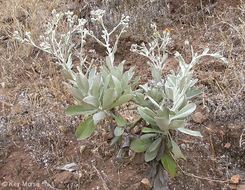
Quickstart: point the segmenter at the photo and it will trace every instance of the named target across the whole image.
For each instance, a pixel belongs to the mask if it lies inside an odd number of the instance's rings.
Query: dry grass
[[[218,48],[220,48],[225,56],[229,58],[229,63],[224,69],[216,67],[217,69],[211,73],[211,82],[213,79],[213,85],[212,89],[216,89],[211,91],[207,94],[208,100],[207,106],[209,109],[213,109],[214,118],[224,122],[224,121],[233,122],[244,122],[245,118],[244,119],[245,111],[244,109],[245,105],[245,78],[244,49],[245,45],[244,41],[245,37],[244,28],[243,30],[245,20],[244,15],[245,8],[243,2],[241,2],[241,6],[237,8],[230,8],[225,12],[221,15],[218,16],[218,20],[216,22],[219,29],[217,38]]]
[[[101,1],[100,5],[96,5],[96,1],[85,1],[81,3],[77,1],[69,2],[58,0],[16,0],[14,1],[4,1],[0,3],[0,32],[0,119],[0,145],[1,151],[8,141],[6,141],[11,134],[17,135],[24,143],[25,149],[30,153],[37,164],[52,173],[54,167],[63,163],[76,161],[80,166],[77,182],[78,184],[93,178],[98,172],[92,166],[82,162],[82,157],[79,152],[81,147],[86,146],[97,151],[89,153],[91,157],[101,157],[98,152],[106,150],[103,137],[97,134],[92,138],[91,142],[77,143],[73,134],[81,118],[77,117],[69,118],[65,116],[65,108],[73,102],[70,95],[62,83],[63,79],[58,67],[54,66],[52,58],[34,48],[16,42],[11,38],[14,30],[20,31],[23,35],[25,31],[31,31],[34,40],[41,34],[40,25],[49,15],[52,9],[66,10],[72,7],[78,12],[82,9],[88,11],[96,7],[106,8],[108,13],[107,24],[114,25],[119,19],[122,13],[132,16],[131,29],[127,36],[134,40],[146,39],[149,32],[149,23],[154,21],[163,27],[172,27],[180,40],[185,40],[179,28],[184,27],[189,35],[198,32],[198,37],[206,32],[211,36],[215,32],[217,36],[208,40],[209,45],[198,40],[192,42],[194,47],[201,49],[210,45],[212,50],[219,50],[229,58],[229,65],[224,66],[214,61],[204,60],[197,69],[197,76],[200,80],[200,85],[204,91],[204,106],[209,114],[210,118],[217,121],[244,122],[245,108],[245,66],[244,62],[245,34],[245,3],[242,2],[240,8],[229,9],[220,16],[210,17],[210,13],[205,12],[212,4],[204,5],[195,10],[186,3],[174,14],[170,14],[169,1],[110,1]],[[211,28],[201,27],[197,24],[201,21],[206,24],[213,23]],[[74,155],[67,151],[67,149],[74,151]],[[232,15],[240,15],[239,19]],[[79,179],[79,175],[83,175],[83,179]]]
[[[18,0],[16,1],[5,1],[0,4],[2,12],[0,16],[1,26],[1,34],[0,63],[1,93],[2,105],[8,106],[1,106],[1,117],[3,122],[1,124],[1,133],[2,137],[10,135],[16,135],[22,138],[25,144],[25,148],[32,154],[38,165],[47,167],[52,162],[48,159],[60,160],[60,156],[64,148],[64,131],[66,127],[71,126],[71,120],[65,117],[64,111],[68,100],[67,91],[61,83],[62,79],[59,73],[58,68],[53,65],[50,58],[46,58],[42,53],[31,47],[15,42],[12,37],[14,30],[18,30],[22,32],[31,31],[34,37],[40,35],[40,26],[43,20],[47,18],[53,8],[58,8],[61,4],[60,0],[52,1]],[[73,127],[69,130],[74,132]],[[51,146],[55,150],[50,150]],[[65,126],[61,129],[58,127]]]

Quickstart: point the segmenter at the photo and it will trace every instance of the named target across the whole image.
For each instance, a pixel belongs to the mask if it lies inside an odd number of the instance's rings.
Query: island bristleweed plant
[[[80,140],[90,137],[99,121],[106,119],[110,120],[110,128],[113,136],[112,143],[121,142],[122,147],[119,152],[128,151],[129,148],[136,152],[144,152],[145,162],[154,161],[161,162],[163,167],[167,170],[170,176],[174,178],[176,171],[176,160],[180,158],[186,159],[173,137],[172,131],[178,131],[193,136],[202,137],[198,131],[193,131],[185,128],[185,120],[196,110],[196,104],[190,100],[202,93],[195,85],[198,79],[193,79],[193,68],[203,56],[209,56],[220,59],[221,61],[226,62],[225,58],[217,53],[211,54],[207,48],[199,55],[195,54],[192,48],[192,60],[188,65],[177,51],[175,56],[179,63],[180,68],[177,72],[171,71],[172,72],[163,78],[162,73],[168,55],[166,51],[166,47],[171,40],[169,30],[167,29],[161,32],[157,31],[156,25],[152,23],[152,36],[150,42],[139,45],[133,43],[131,51],[146,57],[150,60],[146,63],[151,67],[152,79],[135,90],[135,84],[139,81],[139,76],[132,81],[134,68],[124,71],[124,60],[117,66],[114,64],[115,56],[119,39],[128,27],[129,17],[123,15],[119,23],[109,32],[103,22],[104,10],[91,11],[92,20],[102,27],[102,35],[98,37],[90,30],[86,26],[87,21],[79,18],[71,12],[62,13],[58,13],[54,10],[52,13],[52,17],[44,26],[45,32],[40,38],[41,43],[38,45],[32,40],[30,32],[26,32],[23,39],[18,32],[14,32],[14,38],[22,43],[29,44],[55,57],[57,61],[56,63],[61,66],[63,76],[67,80],[64,82],[76,101],[76,105],[69,106],[65,113],[70,116],[77,115],[86,115],[84,121],[77,127],[75,135]],[[87,37],[91,37],[106,49],[105,63],[99,67],[93,65],[95,60],[88,61],[84,50]],[[129,102],[135,104],[140,117],[132,123],[127,123],[120,113],[122,104]],[[77,55],[80,60],[80,65],[75,70],[72,61],[73,55]],[[139,132],[135,134],[133,128],[140,124],[146,124]],[[114,43],[111,42],[111,36],[117,33]],[[79,42],[73,39],[74,35],[79,36]],[[59,30],[60,25],[67,30]],[[80,47],[76,44],[80,43]]]
[[[164,168],[168,171],[170,176],[174,177],[176,172],[176,165],[175,160],[179,158],[185,159],[185,158],[179,147],[172,137],[171,132],[173,129],[189,135],[202,137],[200,132],[187,129],[184,126],[186,118],[194,112],[196,108],[196,104],[189,101],[193,98],[201,94],[201,92],[198,88],[194,86],[198,80],[193,78],[193,68],[203,56],[209,56],[217,58],[226,63],[226,59],[217,53],[213,54],[208,53],[209,49],[205,49],[201,55],[194,54],[192,47],[192,60],[188,65],[181,55],[177,51],[174,57],[178,60],[180,69],[176,74],[173,70],[163,79],[161,76],[165,61],[168,57],[166,51],[166,45],[170,42],[169,31],[165,29],[161,34],[157,30],[155,24],[152,25],[153,31],[153,39],[147,46],[143,43],[140,45],[132,44],[131,51],[146,57],[149,59],[148,65],[151,67],[152,75],[153,80],[143,85],[140,85],[140,89],[135,92],[136,96],[133,101],[139,105],[138,110],[140,115],[149,125],[141,129],[142,133],[138,139],[134,140],[131,144],[132,149],[137,152],[145,152],[145,161],[149,161],[156,159],[161,162]]]

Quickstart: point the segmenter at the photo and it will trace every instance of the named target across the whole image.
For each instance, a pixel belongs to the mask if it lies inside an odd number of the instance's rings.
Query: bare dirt
[[[6,190],[15,189],[64,189],[95,190],[99,189],[110,190],[141,190],[149,188],[141,183],[149,164],[144,163],[139,155],[130,152],[129,158],[117,160],[118,146],[110,147],[111,136],[106,128],[106,121],[101,123],[95,133],[89,139],[82,141],[77,141],[74,135],[76,127],[83,117],[65,117],[65,108],[69,105],[74,103],[72,97],[62,84],[63,80],[59,72],[59,68],[52,65],[52,59],[33,48],[21,49],[25,46],[15,44],[11,38],[12,32],[17,25],[14,19],[6,20],[7,15],[1,15],[2,25],[1,38],[1,72],[0,107],[0,189]],[[202,60],[195,70],[199,81],[198,85],[204,92],[201,98],[201,102],[193,117],[188,118],[187,127],[201,132],[204,138],[196,138],[181,134],[176,134],[175,138],[187,159],[178,161],[177,176],[173,179],[167,178],[168,189],[175,190],[191,189],[195,190],[218,189],[232,189],[243,190],[245,182],[245,108],[244,87],[244,43],[242,37],[223,22],[235,23],[238,27],[243,25],[238,20],[238,16],[245,16],[238,11],[243,2],[222,0],[214,1],[188,1],[182,6],[178,0],[174,0],[169,4],[171,15],[167,24],[159,21],[158,26],[162,29],[169,28],[173,42],[168,46],[169,58],[165,74],[172,69],[176,70],[177,64],[173,56],[176,51],[180,52],[187,61],[191,59],[190,44],[197,53],[208,47],[213,51],[221,51],[229,61],[229,65],[224,65],[216,60],[206,59]],[[141,76],[141,83],[146,82],[150,77],[150,72],[146,64],[146,59],[134,54],[129,51],[131,44],[139,41],[127,36],[121,40],[116,56],[116,63],[126,60],[125,71],[134,65],[136,76]],[[69,1],[61,4],[53,3],[50,7],[67,7],[78,11],[79,1]],[[70,163],[76,163],[76,168],[72,171],[59,170],[58,168]],[[88,44],[91,48],[96,49],[98,58],[103,56],[103,50],[96,44]],[[129,120],[135,117],[134,111],[127,114]],[[5,7],[4,1],[0,1],[1,9]],[[23,17],[22,19],[31,19]]]

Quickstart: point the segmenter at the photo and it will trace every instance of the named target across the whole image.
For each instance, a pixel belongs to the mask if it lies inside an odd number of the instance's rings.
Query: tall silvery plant
[[[15,39],[23,43],[31,45],[53,56],[57,59],[56,63],[62,67],[62,73],[66,80],[65,84],[77,102],[77,105],[69,106],[66,111],[67,115],[88,115],[84,121],[79,125],[76,131],[77,138],[81,140],[90,136],[95,129],[96,126],[99,121],[108,117],[117,121],[120,125],[124,124],[124,120],[116,114],[114,109],[123,104],[131,100],[134,96],[130,82],[134,73],[132,68],[124,73],[123,69],[125,60],[116,67],[114,63],[114,56],[116,52],[119,39],[126,30],[128,26],[129,17],[123,15],[119,23],[109,32],[104,25],[103,18],[105,11],[101,10],[92,11],[91,13],[93,21],[101,25],[102,29],[102,40],[95,36],[93,32],[89,30],[85,27],[87,21],[83,19],[78,19],[76,15],[69,11],[64,13],[53,10],[51,19],[48,23],[44,25],[45,31],[44,35],[40,36],[41,43],[38,45],[32,40],[30,32],[26,32],[25,38],[22,38],[17,30],[14,34]],[[93,65],[94,59],[89,63],[83,49],[86,42],[86,37],[91,37],[101,45],[105,47],[107,55],[105,59],[105,63],[100,69]],[[75,49],[78,45],[74,44],[72,38],[75,34],[80,37],[81,48],[79,53],[80,65],[76,68],[77,72],[74,71],[72,60],[73,53],[79,50]],[[59,30],[59,26],[65,22],[67,26],[67,32],[63,33]],[[110,38],[117,31],[116,39],[113,45],[111,45]],[[123,128],[116,131],[120,131],[123,132]]]
[[[200,90],[194,86],[198,80],[193,78],[193,68],[203,56],[209,56],[220,59],[221,61],[226,62],[226,61],[222,56],[217,53],[212,54],[208,53],[209,49],[205,49],[201,55],[194,54],[192,47],[192,60],[188,65],[178,52],[176,52],[175,57],[179,63],[179,69],[176,74],[173,70],[164,79],[162,76],[162,69],[164,69],[165,61],[168,56],[166,52],[166,45],[170,42],[169,31],[167,29],[161,33],[157,31],[156,25],[152,25],[153,30],[152,41],[147,44],[144,43],[140,45],[132,44],[131,51],[146,57],[149,59],[148,64],[151,68],[152,74],[152,80],[145,84],[140,86],[140,89],[135,92],[136,96],[133,101],[139,105],[138,110],[141,117],[149,124],[141,129],[141,135],[131,143],[131,149],[137,152],[144,152],[145,160],[147,162],[155,160],[156,161],[161,161],[162,166],[166,169],[171,177],[174,177],[176,172],[176,162],[175,160],[180,158],[185,159],[185,157],[171,135],[171,131],[178,131],[193,136],[202,137],[200,132],[187,129],[184,125],[186,118],[194,112],[196,108],[196,104],[191,102],[191,99],[201,94]]]

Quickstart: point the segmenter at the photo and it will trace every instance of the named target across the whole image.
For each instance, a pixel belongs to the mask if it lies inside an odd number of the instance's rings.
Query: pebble
[[[193,118],[194,122],[201,124],[202,123],[206,120],[206,117],[200,112],[196,112],[196,114],[195,112],[193,116],[192,114],[192,120]]]

